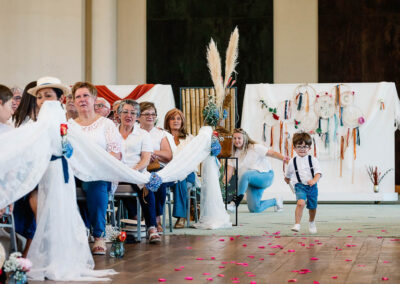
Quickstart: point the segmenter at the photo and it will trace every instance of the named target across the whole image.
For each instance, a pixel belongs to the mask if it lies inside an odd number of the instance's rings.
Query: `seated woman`
[[[173,135],[174,141],[177,148],[173,152],[175,153],[185,146],[194,137],[186,132],[185,122],[185,118],[182,112],[178,109],[175,108],[167,112],[164,122],[164,129]],[[195,173],[191,173],[184,180],[177,182],[174,186],[174,196],[173,213],[173,217],[177,218],[174,228],[179,229],[184,228],[187,215],[187,183],[195,184]]]
[[[95,113],[94,105],[97,95],[97,90],[93,85],[87,82],[78,82],[73,85],[72,91],[74,102],[78,112],[78,117],[74,120],[70,119],[71,126],[79,127],[87,137],[89,139],[97,144],[116,158],[120,160],[122,156],[121,153],[121,137],[116,127],[112,121]],[[106,213],[108,202],[108,196],[111,189],[111,182],[100,181],[82,182],[82,188],[86,196],[86,207],[88,215],[88,219],[83,216],[88,229],[92,228],[92,235],[96,239],[92,249],[92,253],[98,255],[105,255],[106,251],[106,245],[103,238],[105,233]]]
[[[232,212],[240,203],[247,190],[247,202],[249,211],[253,213],[258,213],[263,211],[270,207],[275,206],[277,211],[283,210],[283,202],[281,198],[275,198],[267,200],[261,200],[264,190],[273,184],[274,173],[267,157],[271,157],[282,160],[286,163],[290,160],[290,158],[253,141],[243,129],[239,128],[233,130],[233,143],[234,157],[238,157],[238,189],[238,195],[234,197],[233,203],[228,205]],[[235,167],[235,162],[231,160],[228,162],[227,177],[229,183]]]
[[[133,169],[140,171],[145,171],[150,161],[150,158],[153,151],[152,141],[148,132],[140,128],[140,125],[136,123],[137,116],[140,116],[140,106],[135,100],[123,100],[117,109],[121,122],[118,128],[123,139],[122,142],[123,154],[124,152],[123,162]],[[160,242],[161,238],[157,232],[157,228],[155,204],[155,199],[153,191],[143,192],[143,185],[133,185],[134,190],[138,193],[146,224],[150,243]],[[136,209],[135,204],[132,200],[128,200],[124,203],[128,210],[129,218],[133,218],[136,214]]]
[[[140,115],[139,119],[140,123],[140,127],[145,130],[150,134],[152,140],[153,152],[151,156],[150,162],[154,164],[159,164],[159,168],[164,167],[172,158],[172,151],[166,135],[170,135],[163,130],[155,127],[157,112],[155,105],[151,102],[140,102]],[[157,228],[158,232],[162,232],[161,220],[160,216],[163,215],[163,211],[166,198],[166,189],[170,184],[163,183],[158,190],[154,193],[155,197],[155,203],[157,224]]]

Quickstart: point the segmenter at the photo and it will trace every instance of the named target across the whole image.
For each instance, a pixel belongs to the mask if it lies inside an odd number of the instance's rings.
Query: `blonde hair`
[[[87,88],[89,92],[92,96],[92,97],[97,98],[97,91],[96,87],[92,84],[88,82],[76,82],[72,88],[73,101],[74,99],[75,101],[75,94],[77,90],[83,88]]]
[[[182,122],[181,126],[179,130],[179,138],[186,138],[187,134],[186,128],[185,124],[186,124],[184,115],[181,110],[180,110],[176,108],[169,110],[165,116],[164,123],[164,129],[168,131],[168,132],[172,134],[169,122],[172,118],[173,117],[177,114],[180,116]]]
[[[243,138],[243,148],[242,148],[244,153],[246,153],[249,147],[250,146],[256,144],[256,142],[250,138],[247,132],[241,128],[237,128],[233,130],[233,134],[237,133],[242,134]],[[237,149],[233,143],[233,150],[236,151]]]

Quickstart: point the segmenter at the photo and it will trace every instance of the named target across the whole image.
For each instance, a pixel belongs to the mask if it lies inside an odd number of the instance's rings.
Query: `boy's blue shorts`
[[[296,200],[302,199],[306,201],[307,207],[305,208],[310,209],[316,209],[317,207],[318,191],[317,184],[312,185],[314,186],[305,185],[301,183],[297,183],[296,185],[295,183]]]

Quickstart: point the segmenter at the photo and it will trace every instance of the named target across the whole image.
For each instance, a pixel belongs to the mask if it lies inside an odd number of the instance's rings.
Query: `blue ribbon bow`
[[[62,161],[62,165],[63,169],[64,179],[65,183],[68,183],[69,179],[68,167],[68,163],[65,157],[63,156],[58,156],[52,155],[50,161],[54,161],[58,159],[61,159]]]

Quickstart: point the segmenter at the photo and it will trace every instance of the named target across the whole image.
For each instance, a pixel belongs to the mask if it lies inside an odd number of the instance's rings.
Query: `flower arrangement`
[[[160,176],[155,172],[152,172],[150,177],[150,181],[145,185],[147,189],[151,191],[156,192],[161,185],[162,184],[162,180]]]
[[[67,158],[69,158],[72,156],[73,150],[72,146],[67,139],[66,134],[67,136],[68,125],[66,124],[60,124],[60,132],[62,139],[62,151],[63,155]]]
[[[32,264],[30,260],[26,258],[22,258],[22,254],[18,252],[15,252],[10,255],[8,260],[4,262],[4,271],[6,272],[10,272],[11,274],[9,283],[12,283],[12,281],[15,283],[27,283],[27,278],[26,273],[30,271]]]
[[[219,143],[218,132],[216,136],[215,132],[214,132],[211,138],[211,155],[214,156],[218,156],[220,154],[221,150],[221,144]]]
[[[124,246],[123,244],[127,237],[127,235],[125,231],[121,231],[118,229],[114,227],[107,227],[106,230],[106,235],[112,242],[112,246],[110,252],[110,256],[113,257],[118,258],[122,258],[124,255],[125,249],[124,251]]]
[[[374,191],[377,192],[379,191],[379,187],[378,187],[380,183],[383,179],[389,172],[393,170],[393,168],[389,169],[382,175],[382,173],[377,171],[379,170],[378,169],[376,165],[375,168],[372,166],[368,166],[367,169],[368,174],[374,186]]]
[[[238,45],[239,35],[237,26],[231,34],[226,54],[225,69],[225,79],[222,77],[221,58],[215,42],[212,38],[207,49],[207,65],[214,85],[215,93],[209,96],[208,104],[203,111],[204,121],[209,125],[216,127],[219,121],[227,117],[228,113],[226,109],[229,105],[231,99],[229,89],[237,82],[231,78],[232,73],[237,73],[235,69],[238,63],[237,61],[238,55]]]

